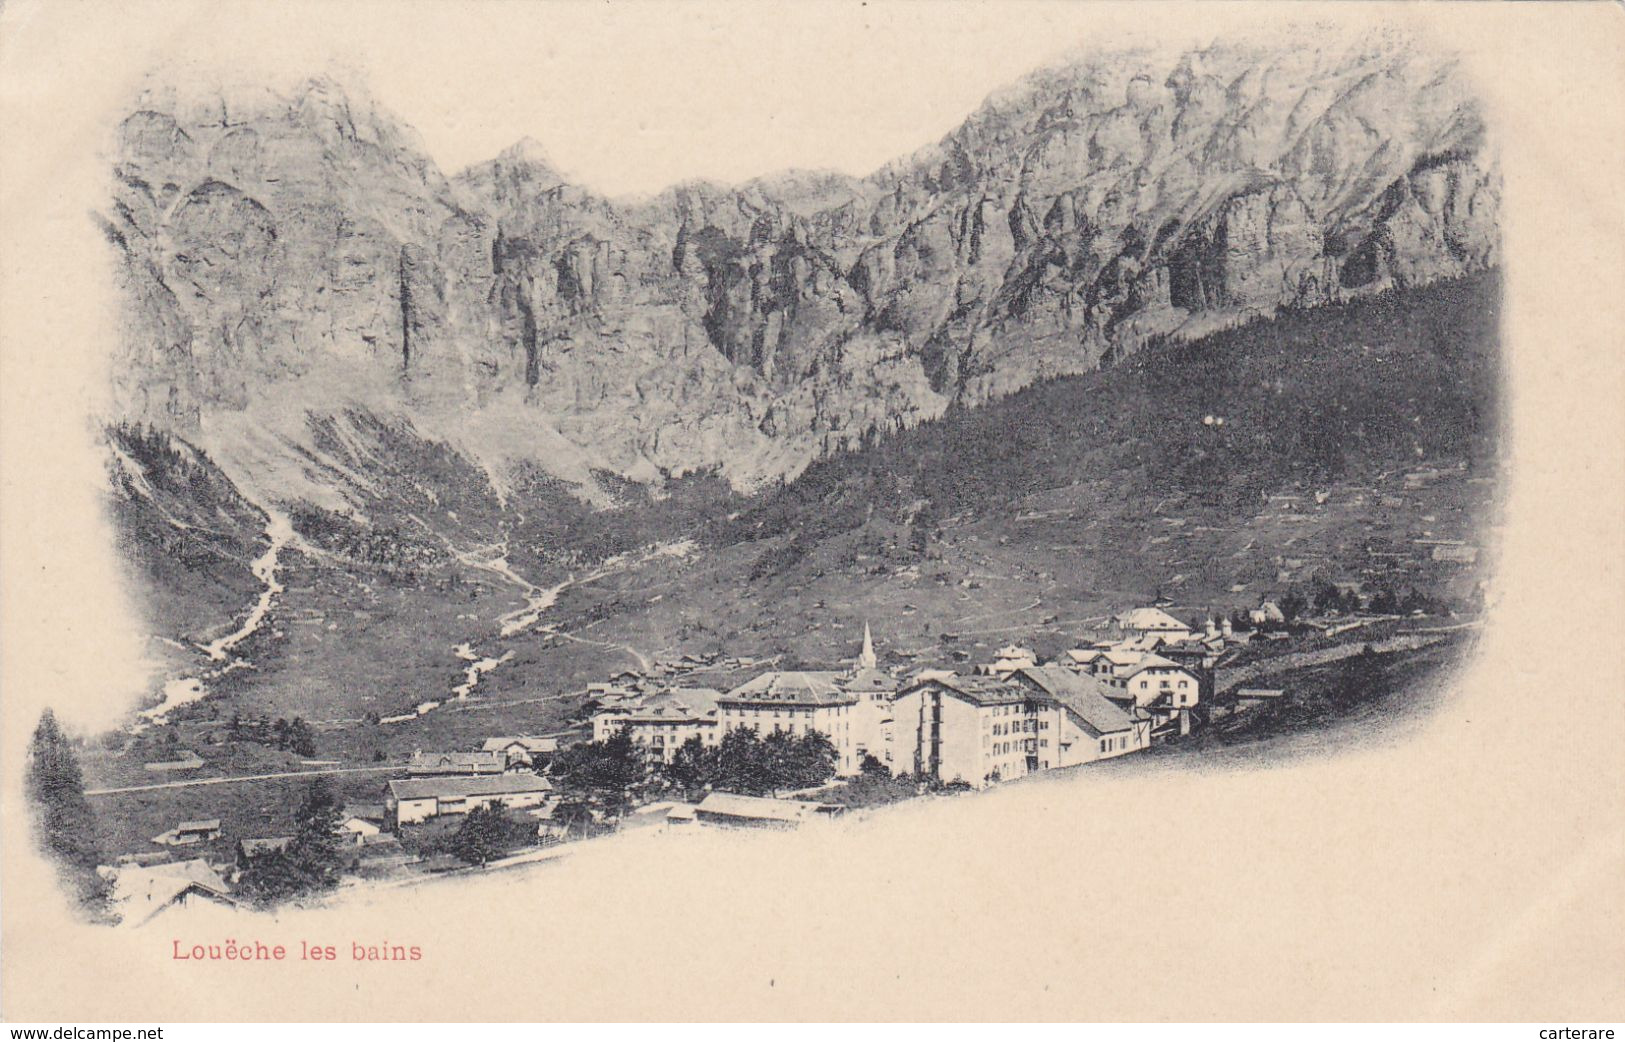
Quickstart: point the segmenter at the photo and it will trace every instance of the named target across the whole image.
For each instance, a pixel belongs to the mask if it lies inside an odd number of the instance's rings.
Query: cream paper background
[[[1625,282],[1625,9],[1616,4],[1293,5],[918,4],[678,5],[11,3],[0,14],[0,518],[0,624],[4,859],[0,1013],[14,1021],[668,1019],[1546,1019],[1572,1022],[1625,1019],[1625,675],[1621,665]],[[1260,31],[1291,18],[1306,35],[1384,19],[1464,50],[1488,100],[1505,172],[1506,343],[1514,452],[1496,608],[1479,650],[1443,708],[1378,741],[1254,770],[1141,768],[1013,786],[976,798],[906,806],[850,825],[789,835],[630,837],[592,844],[556,866],[349,896],[329,909],[219,920],[172,918],[130,933],[75,925],[27,838],[19,792],[24,745],[43,704],[80,726],[100,725],[130,705],[142,685],[141,638],[96,499],[102,472],[91,426],[114,337],[107,249],[88,215],[106,199],[102,149],[140,74],[179,57],[292,76],[337,60],[362,68],[383,104],[423,129],[446,167],[550,128],[523,122],[530,99],[566,89],[601,116],[602,134],[559,130],[577,164],[604,171],[618,151],[649,177],[709,170],[736,177],[720,147],[754,111],[738,92],[768,93],[769,164],[817,162],[817,143],[846,164],[890,159],[911,124],[919,145],[944,133],[991,88],[1078,44]],[[169,960],[170,943],[245,940],[421,944],[427,957],[417,964],[200,965]],[[636,77],[659,76],[668,50],[688,63],[664,108]],[[827,144],[831,119],[851,141]],[[822,89],[827,107],[794,103]]]

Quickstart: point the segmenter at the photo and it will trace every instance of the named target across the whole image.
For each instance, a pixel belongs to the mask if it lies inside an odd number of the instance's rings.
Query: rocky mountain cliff
[[[356,505],[365,471],[322,455],[309,434],[314,420],[340,442],[384,422],[452,447],[482,468],[499,492],[515,464],[533,464],[602,498],[605,472],[643,482],[714,466],[742,488],[790,473],[873,430],[900,427],[1058,375],[1090,370],[1161,334],[1192,335],[1278,308],[1312,306],[1489,267],[1498,261],[1498,174],[1477,103],[1451,61],[1376,36],[1351,47],[1272,49],[1226,44],[1168,59],[1147,53],[1107,53],[1043,71],[994,96],[946,138],[865,178],[795,171],[733,187],[681,184],[651,198],[617,201],[565,181],[530,140],[448,179],[412,132],[355,89],[316,79],[291,92],[150,90],[118,128],[115,199],[103,218],[121,259],[129,331],[115,378],[124,416],[201,444],[235,476],[248,474],[268,498]]]

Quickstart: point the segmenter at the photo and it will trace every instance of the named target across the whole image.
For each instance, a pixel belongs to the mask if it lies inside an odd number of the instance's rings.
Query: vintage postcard
[[[4,1017],[14,1021],[1589,1021],[1625,1018],[1625,671],[1612,645],[1625,611],[1622,571],[1625,20],[1618,5],[872,3],[7,3],[0,12],[0,329],[3,333]]]

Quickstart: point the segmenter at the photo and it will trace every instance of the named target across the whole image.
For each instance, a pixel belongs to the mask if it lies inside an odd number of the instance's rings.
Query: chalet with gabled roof
[[[1149,716],[1132,708],[1126,709],[1112,701],[1112,689],[1096,678],[1079,675],[1064,667],[1052,665],[1021,670],[1010,679],[1036,692],[1051,711],[1048,715],[1040,711],[1039,745],[1040,769],[1070,767],[1145,749],[1151,744],[1151,721]]]
[[[149,866],[125,865],[98,868],[98,874],[109,883],[109,907],[122,927],[142,927],[172,908],[208,905],[231,909],[236,905],[227,884],[207,862],[200,858]]]
[[[532,766],[539,758],[556,752],[558,747],[558,739],[520,735],[493,737],[486,739],[482,745],[482,752],[502,754],[508,766]]]
[[[1185,639],[1191,632],[1192,628],[1159,607],[1143,607],[1133,609],[1115,616],[1113,622],[1124,635],[1136,637],[1157,636],[1171,640]]]
[[[385,807],[397,827],[423,822],[439,816],[465,814],[478,807],[500,802],[507,808],[521,808],[539,805],[552,789],[552,784],[534,773],[504,773],[493,776],[439,776],[391,780],[387,785]]]
[[[219,819],[204,819],[193,821],[184,821],[161,835],[153,838],[154,843],[170,846],[185,846],[215,841],[221,835],[221,823]]]
[[[502,752],[425,752],[419,751],[414,753],[407,766],[407,775],[415,777],[427,776],[486,775],[501,774],[508,768],[508,760]]]

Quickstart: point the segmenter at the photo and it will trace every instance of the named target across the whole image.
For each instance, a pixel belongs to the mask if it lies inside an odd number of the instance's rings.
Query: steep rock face
[[[1266,309],[1284,301],[1306,306],[1325,302],[1332,293],[1324,283],[1327,273],[1320,229],[1295,191],[1290,185],[1265,185],[1233,195],[1207,217],[1189,227],[1182,244],[1168,256],[1168,305],[1193,312],[1227,308]]]
[[[1417,285],[1462,272],[1490,266],[1496,262],[1498,250],[1499,181],[1471,159],[1425,156],[1410,173],[1392,183],[1377,201],[1369,232],[1354,248],[1341,270],[1344,285],[1357,288],[1374,285]]]
[[[1109,54],[1041,72],[992,98],[946,139],[865,178],[795,171],[734,187],[683,184],[646,200],[612,201],[566,181],[530,140],[447,180],[408,130],[360,96],[318,79],[285,96],[268,91],[149,94],[119,129],[116,197],[105,226],[122,253],[130,333],[117,379],[127,417],[190,433],[245,425],[228,414],[394,412],[494,467],[526,458],[579,482],[596,467],[642,480],[713,465],[744,486],[787,473],[873,429],[912,424],[957,400],[972,404],[1051,375],[1087,370],[1159,333],[1197,332],[1251,314],[1319,304],[1495,265],[1499,181],[1476,106],[1450,63],[1381,36],[1329,52],[1221,46],[1167,60],[1148,54]]]
[[[173,310],[159,325],[180,323],[168,346],[185,357],[199,386],[180,407],[181,418],[214,408],[238,408],[329,358],[383,368],[399,362],[403,349],[403,320],[428,321],[427,302],[402,301],[402,285],[431,276],[441,226],[459,219],[444,180],[421,155],[412,137],[328,84],[314,83],[295,101],[268,95],[189,102],[154,94],[142,101],[171,111],[142,108],[121,125],[116,202],[109,224],[133,271],[143,273]],[[152,307],[136,307],[125,375],[140,376],[150,364]],[[417,259],[402,254],[408,244],[421,248]],[[419,335],[431,341],[438,330],[424,327]]]

